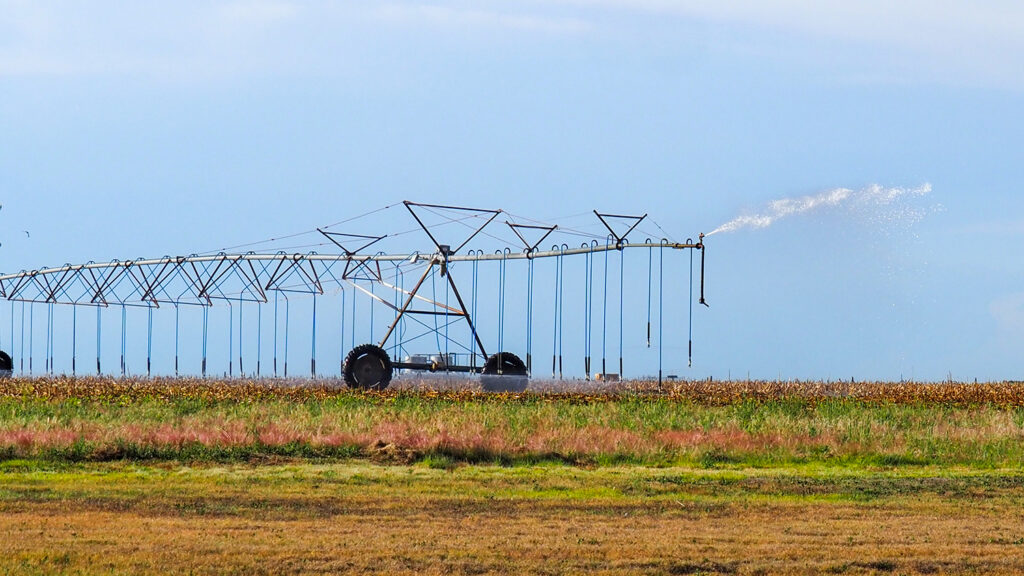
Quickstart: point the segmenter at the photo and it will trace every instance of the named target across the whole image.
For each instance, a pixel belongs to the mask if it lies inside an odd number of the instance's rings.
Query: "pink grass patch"
[[[79,432],[67,428],[41,429],[22,428],[11,430],[0,430],[0,446],[13,446],[23,451],[27,451],[36,448],[68,447],[81,437]]]

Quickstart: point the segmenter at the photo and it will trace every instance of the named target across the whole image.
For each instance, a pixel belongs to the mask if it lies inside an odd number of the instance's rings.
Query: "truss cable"
[[[624,313],[624,250],[619,249],[620,265],[620,287],[619,294],[620,298],[619,307],[619,377],[621,380],[624,376],[623,359],[623,335]]]
[[[653,244],[649,248],[648,277],[648,291],[647,314],[647,348],[651,348],[651,319],[652,297],[653,256]],[[645,242],[650,244],[650,238]]]
[[[312,325],[311,348],[311,378],[316,379],[316,298],[316,293],[314,290],[312,298]]]
[[[602,374],[605,379],[607,377],[606,362],[607,324],[607,306],[608,296],[607,292],[608,286],[608,258],[610,242],[610,236],[606,236],[606,249],[604,253],[603,305],[602,314]]]
[[[153,307],[148,305],[147,310],[148,315],[147,320],[147,377],[151,377],[152,342],[153,336]]]
[[[692,367],[692,336],[693,318],[692,314],[693,306],[693,248],[690,249],[689,281],[688,324],[688,367]],[[692,240],[688,239],[686,243],[690,244]]]
[[[273,335],[273,372],[275,379],[278,374],[278,335],[278,299],[279,291],[275,289],[274,308]]]
[[[122,310],[121,321],[121,375],[122,377],[126,376],[126,339],[127,319],[126,306],[122,302],[121,306]]]
[[[215,252],[225,252],[242,248],[283,240],[317,232],[317,229],[304,231],[270,238],[262,240],[228,247],[217,250],[212,250],[200,254],[209,254]],[[329,228],[353,221],[388,209],[398,204],[394,203],[344,220],[322,227]],[[326,243],[322,243],[315,246],[326,245]]]
[[[101,315],[102,307],[97,304],[96,310],[97,314],[96,325],[96,362],[97,376],[101,375],[101,358],[102,328]]]
[[[201,374],[205,379],[207,371],[208,334],[209,305],[204,304],[202,308],[203,312],[202,319],[202,349]]]
[[[533,289],[534,267],[534,261],[531,257],[528,261],[527,300],[526,344],[526,363],[528,373],[532,374],[532,327],[533,305]]]
[[[286,379],[288,375],[289,340],[290,309],[290,301],[287,295],[285,294],[286,307],[284,333],[284,351],[283,374]]]
[[[673,241],[671,235],[659,224],[652,218],[647,218],[647,220],[653,223],[664,235],[665,239],[669,241]],[[687,243],[691,243],[691,240],[687,239]]]
[[[179,348],[180,316],[179,306],[177,302],[174,303],[175,313],[175,325],[174,364],[175,376],[179,376]]]
[[[659,299],[658,322],[658,382],[660,387],[662,383],[663,339],[663,261],[664,241],[659,245]]]
[[[360,214],[323,227],[325,228],[329,228],[353,221],[383,211],[400,204],[400,201],[392,204]]]

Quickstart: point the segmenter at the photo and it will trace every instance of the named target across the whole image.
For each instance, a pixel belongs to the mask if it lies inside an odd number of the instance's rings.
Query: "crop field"
[[[847,574],[1024,573],[1024,383],[722,382],[632,382],[598,389],[587,383],[538,383],[536,391],[520,394],[483,394],[468,380],[445,384],[402,381],[387,391],[351,391],[334,382],[219,381],[179,379],[0,379],[0,542],[0,574],[180,573],[191,574],[449,573],[752,574]]]

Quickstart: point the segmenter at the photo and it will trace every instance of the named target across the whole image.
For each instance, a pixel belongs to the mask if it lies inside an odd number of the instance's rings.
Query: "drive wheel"
[[[393,373],[393,368],[387,352],[378,346],[371,344],[363,344],[351,350],[346,358],[343,369],[344,380],[349,387],[363,389],[383,389],[387,387],[391,380]]]
[[[483,367],[480,379],[483,390],[489,392],[511,392],[516,393],[525,391],[528,385],[528,375],[525,363],[516,355],[506,352],[500,352],[489,357]]]
[[[0,351],[0,378],[7,377],[11,375],[13,371],[13,360],[6,352]]]

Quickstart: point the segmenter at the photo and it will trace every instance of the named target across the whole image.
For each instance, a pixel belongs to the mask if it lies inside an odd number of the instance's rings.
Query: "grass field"
[[[742,383],[684,382],[660,389],[641,382],[614,394],[552,393],[490,396],[467,390],[404,390],[366,393],[319,385],[272,387],[262,383],[58,378],[0,381],[0,535],[0,574],[150,573],[251,574],[381,573],[842,574],[1020,573],[1024,571],[1024,390],[1021,384]]]

